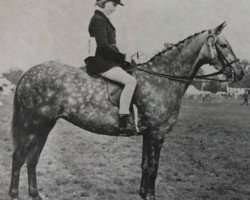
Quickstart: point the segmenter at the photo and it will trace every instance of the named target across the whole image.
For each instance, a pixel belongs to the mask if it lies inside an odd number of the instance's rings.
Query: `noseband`
[[[232,64],[233,64],[239,61],[239,60],[240,59],[236,58],[232,61],[228,61],[223,53],[218,46],[216,36],[209,31],[209,35],[207,37],[206,41],[207,45],[209,45],[213,61],[215,58],[213,50],[213,46],[215,46],[215,49],[217,53],[217,58],[220,63],[221,63],[222,67],[222,69],[217,72],[209,74],[191,77],[189,76],[177,76],[165,74],[139,68],[138,69],[138,65],[133,66],[135,70],[137,70],[145,72],[150,74],[156,76],[169,79],[169,80],[176,81],[185,82],[190,81],[194,79],[200,79],[213,81],[222,82],[226,82],[234,80],[235,76],[235,72],[234,72]],[[226,76],[226,80],[215,79],[213,78],[209,78],[220,74],[224,74]]]

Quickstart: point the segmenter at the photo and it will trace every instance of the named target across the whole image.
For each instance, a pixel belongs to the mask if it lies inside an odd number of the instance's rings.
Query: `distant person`
[[[242,96],[244,101],[241,105],[245,105],[248,106],[248,92],[246,89],[245,92]]]

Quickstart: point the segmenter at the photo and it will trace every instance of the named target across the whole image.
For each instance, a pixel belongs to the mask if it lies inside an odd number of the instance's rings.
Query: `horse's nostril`
[[[238,81],[241,81],[243,78],[245,74],[246,73],[242,70],[238,79]]]
[[[244,77],[245,73],[242,69],[241,73],[242,79]]]
[[[240,81],[244,78],[245,72],[242,70],[241,72],[239,81]]]

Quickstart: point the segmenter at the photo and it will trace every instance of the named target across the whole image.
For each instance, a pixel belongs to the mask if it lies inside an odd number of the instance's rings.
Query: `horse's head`
[[[235,55],[229,43],[226,39],[221,33],[224,28],[226,25],[225,21],[224,23],[213,29],[206,32],[207,33],[206,37],[206,41],[203,46],[200,52],[200,55],[202,55],[202,60],[204,60],[204,62],[209,64],[215,67],[220,72],[225,75],[228,80],[231,80],[236,82],[242,80],[244,76],[244,71],[239,62],[238,63],[239,60]]]

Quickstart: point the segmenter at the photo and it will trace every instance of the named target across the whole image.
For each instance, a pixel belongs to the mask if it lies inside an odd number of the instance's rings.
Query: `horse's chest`
[[[140,107],[145,116],[146,116],[147,122],[150,126],[155,127],[166,130],[171,129],[177,120],[180,107],[180,102],[177,97],[176,95],[170,94],[172,95],[169,94],[165,91],[157,91],[154,93],[150,92],[146,93],[143,93],[140,98],[141,99],[141,103]]]

